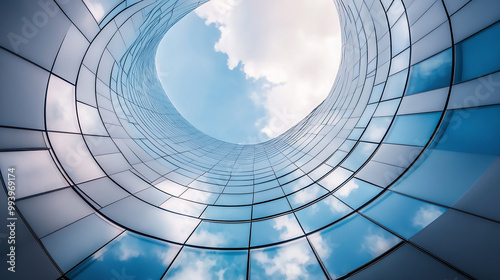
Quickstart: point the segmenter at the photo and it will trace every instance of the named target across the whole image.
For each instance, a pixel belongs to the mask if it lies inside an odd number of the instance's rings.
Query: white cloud
[[[425,205],[421,207],[420,207],[415,216],[413,219],[413,224],[420,227],[424,228],[425,227],[436,219],[442,214],[443,214],[443,211],[437,207],[433,205]]]
[[[346,198],[350,196],[351,192],[358,189],[360,187],[352,180],[351,180],[338,190],[335,194],[336,195],[339,197]]]
[[[213,0],[196,10],[197,15],[204,19],[207,24],[215,24],[221,33],[221,37],[214,47],[216,51],[227,54],[228,69],[234,69],[239,65],[249,79],[265,79],[264,85],[260,91],[252,93],[251,97],[257,106],[263,106],[267,115],[264,119],[256,122],[256,126],[268,137],[276,137],[302,119],[327,96],[333,83],[340,59],[340,31],[336,11],[333,3],[329,0],[304,1],[300,0]]]
[[[300,227],[293,217],[294,216],[287,215],[289,216],[281,216],[275,219],[274,218],[274,223],[273,228],[280,232],[280,240],[285,240],[293,238],[303,234],[301,229]]]
[[[377,234],[373,234],[365,237],[364,242],[365,240],[364,247],[365,248],[367,248],[370,254],[374,257],[378,256],[385,252],[391,248],[399,242],[399,238],[392,236],[384,237],[383,235]]]
[[[322,237],[320,234],[314,234],[309,236],[309,239],[313,245],[316,251],[321,258],[326,260],[331,254],[333,249],[337,247],[339,247],[339,245],[332,242],[331,244],[327,244],[327,243]]]
[[[126,261],[130,259],[135,258],[141,255],[140,249],[137,246],[137,244],[129,242],[125,243],[126,242],[122,242],[119,246],[119,260],[122,261]]]
[[[180,268],[175,274],[169,275],[169,279],[177,280],[192,279],[215,279],[212,276],[211,270],[216,266],[217,262],[217,258],[212,258],[205,254],[197,255],[190,253],[186,253],[173,263],[173,268]]]
[[[281,247],[276,251],[276,255],[271,257],[264,251],[255,251],[252,253],[253,257],[264,269],[265,273],[269,278],[273,277],[280,278],[279,276],[285,276],[286,279],[294,280],[295,279],[308,279],[307,266],[313,264],[313,258],[312,253],[306,242],[302,241],[303,242],[292,244],[288,244]]]
[[[218,247],[224,245],[226,240],[222,234],[220,233],[211,233],[205,230],[201,230],[196,232],[191,236],[190,241],[192,244],[196,244],[201,245],[212,247]]]
[[[321,188],[317,185],[313,185],[306,188],[301,191],[296,193],[293,197],[293,201],[297,204],[304,204],[313,200],[318,197],[319,192]]]
[[[330,197],[324,200],[327,205],[330,206],[330,209],[332,213],[338,213],[345,214],[349,212],[350,212],[350,208],[348,207],[339,200],[333,197]]]

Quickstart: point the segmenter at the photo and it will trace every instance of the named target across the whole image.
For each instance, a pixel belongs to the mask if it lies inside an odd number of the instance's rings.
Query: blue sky
[[[259,129],[255,125],[255,120],[265,117],[265,108],[255,106],[250,97],[251,92],[258,89],[260,83],[245,79],[245,73],[238,67],[230,71],[226,65],[227,55],[214,51],[214,46],[220,36],[219,30],[213,25],[207,26],[201,18],[192,12],[180,21],[169,31],[159,47],[157,55],[157,69],[163,85],[171,101],[182,115],[196,127],[202,131],[218,139],[234,143],[247,143],[258,142]]]
[[[333,3],[329,0],[304,1],[300,0],[213,0],[188,15],[171,28],[160,44],[157,54],[157,68],[159,77],[171,101],[181,114],[196,127],[207,134],[224,141],[244,144],[261,142],[277,136],[302,119],[326,97],[334,80],[340,56],[340,33]]]

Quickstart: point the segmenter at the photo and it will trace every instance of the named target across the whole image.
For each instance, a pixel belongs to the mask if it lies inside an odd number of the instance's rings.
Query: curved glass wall
[[[171,105],[156,76],[154,58],[160,40],[172,25],[205,1],[179,0],[110,1],[88,0],[1,1],[0,72],[0,169],[4,191],[0,192],[4,220],[16,226],[1,237],[3,268],[0,274],[17,279],[346,279],[493,279],[500,274],[500,210],[499,198],[500,142],[500,56],[498,50],[500,34],[500,4],[496,1],[335,0],[342,28],[343,52],[339,74],[327,98],[306,118],[276,139],[254,145],[235,145],[211,138],[190,125]],[[8,270],[13,255],[9,242],[14,231],[14,272]],[[7,211],[8,201],[15,201],[16,211]]]

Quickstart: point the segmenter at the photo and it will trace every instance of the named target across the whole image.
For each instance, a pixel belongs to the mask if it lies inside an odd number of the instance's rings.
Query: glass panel
[[[307,176],[302,176],[302,177],[282,186],[283,190],[287,195],[298,190],[302,189],[307,186],[313,183],[313,181]]]
[[[332,172],[320,181],[319,182],[320,185],[331,191],[336,188],[348,179],[348,178],[354,173],[346,169],[339,167]]]
[[[215,204],[218,205],[245,205],[252,204],[253,196],[253,194],[221,194],[217,200]]]
[[[351,170],[355,171],[361,167],[368,159],[372,154],[375,149],[378,148],[376,144],[361,142],[359,142],[359,143],[356,147],[343,163],[342,162],[341,166]]]
[[[290,214],[275,218],[262,221],[254,222],[252,223],[251,246],[256,246],[265,245],[281,241],[288,240],[300,236],[304,234],[301,229],[294,215]]]
[[[410,45],[409,32],[409,28],[407,20],[405,15],[403,14],[394,25],[391,29],[391,33],[396,35],[391,36],[392,42],[392,51],[393,55],[399,53],[405,49]]]
[[[33,64],[14,55],[7,52],[2,49],[0,52],[0,59],[2,66],[0,70],[0,83],[2,86],[2,94],[0,94],[0,125],[19,127],[24,127],[38,129],[44,129],[45,124],[44,116],[45,91],[50,72],[45,71]],[[14,22],[21,22],[18,17]]]
[[[499,142],[500,136],[500,106],[490,106],[486,107],[447,111],[446,119],[448,124],[437,146],[438,149],[475,153],[500,155],[500,146]]]
[[[55,153],[62,166],[66,172],[76,184],[86,181],[106,176],[105,175],[90,153],[81,135],[57,133],[49,133],[50,140]]]
[[[75,90],[74,86],[51,74],[47,95],[46,107],[47,129],[50,130],[74,132],[80,132],[80,130],[76,116],[75,95]]]
[[[77,102],[78,106],[78,117],[81,125],[82,133],[86,134],[99,135],[108,135],[105,128],[100,117],[98,110],[90,106],[84,104],[80,102]]]
[[[203,212],[202,218],[206,219],[221,220],[250,220],[251,216],[251,212],[252,206],[241,206],[243,207],[229,206],[225,207],[221,206],[208,206],[204,213]]]
[[[336,278],[342,276],[356,268],[372,260],[398,244],[402,240],[357,214],[355,214],[317,233],[310,235],[309,239],[322,261],[331,277]]]
[[[117,5],[121,2],[121,0],[117,0],[105,1],[104,2],[95,0],[83,0],[86,5],[91,12],[93,16],[96,20],[98,22],[100,22],[106,14],[107,14]]]
[[[372,116],[376,117],[387,116],[391,116],[395,115],[396,111],[401,100],[402,99],[393,99],[395,100],[383,101],[385,102],[380,102],[374,115]]]
[[[69,188],[34,197],[24,200],[18,201],[17,204],[23,215],[27,220],[37,235],[37,236],[42,237],[55,231],[88,215],[92,214],[94,211],[76,192]],[[64,211],[60,211],[60,209],[64,209]]]
[[[388,78],[386,87],[384,90],[384,92],[382,100],[386,100],[395,98],[400,97],[402,96],[405,88],[407,78],[408,70],[408,69],[405,70],[391,76]]]
[[[288,199],[293,209],[297,208],[314,200],[328,193],[328,191],[316,184],[314,184],[310,186],[289,196]]]
[[[492,26],[467,39],[456,45],[457,67],[456,65],[455,83],[462,82],[500,70],[500,52],[498,52],[498,47],[500,44],[500,23],[497,23]]]
[[[379,142],[381,141],[385,134],[392,120],[392,117],[379,117],[377,118],[372,118],[369,125],[368,126],[361,138],[362,141]]]
[[[248,247],[249,241],[250,223],[222,223],[202,222],[188,240],[187,244],[210,247],[238,248]]]
[[[102,207],[130,195],[107,177],[95,180],[78,185],[78,188],[86,194]]]
[[[184,247],[181,252],[167,272],[163,279],[165,280],[204,279],[237,279],[235,280],[245,279],[247,270],[248,251],[228,251],[206,250]]]
[[[206,207],[206,205],[197,203],[174,197],[169,198],[167,201],[160,205],[160,207],[171,211],[177,213],[188,215],[188,216],[199,217],[203,211]]]
[[[250,255],[250,279],[305,279],[318,280],[326,278],[321,268],[308,243],[305,239],[301,239],[283,245],[256,250],[251,250]]]
[[[335,196],[350,206],[351,208],[356,209],[374,197],[382,191],[382,189],[373,185],[355,178],[354,178],[348,182],[334,193]]]
[[[380,99],[381,98],[385,83],[382,83],[375,86],[374,87],[370,96],[369,104],[370,103],[378,102]]]
[[[410,171],[402,178],[393,185],[392,189],[422,199],[444,205],[451,206],[463,196],[477,181],[494,161],[497,156],[492,156],[441,150],[433,150],[418,161]]]
[[[67,271],[114,238],[123,231],[111,225],[94,214],[87,217],[57,231],[41,239],[43,244],[52,257],[63,271]],[[109,271],[109,267],[106,269]]]
[[[253,213],[252,215],[254,219],[269,216],[291,210],[288,201],[284,198],[283,198],[275,200],[259,204],[255,204],[253,207]]]
[[[396,144],[400,144],[420,146],[424,146],[429,140],[437,126],[441,116],[441,112],[437,112],[433,113],[429,113],[397,116],[384,142]]]
[[[0,138],[0,150],[13,150],[26,148],[37,149],[47,149],[43,133],[40,131],[27,130],[23,129],[19,129],[0,127],[0,135],[3,135]]]
[[[388,228],[408,239],[409,238],[432,222],[444,213],[448,209],[394,193],[389,192],[384,194],[378,199],[362,210],[362,213]]]
[[[55,165],[48,151],[24,151],[22,152],[4,152],[0,153],[0,172],[2,172],[5,185],[8,185],[7,169],[12,167],[15,168],[15,178],[17,187],[16,190],[16,198],[18,199],[43,192],[49,191],[64,187],[68,185]]]
[[[406,91],[406,95],[409,95],[421,92],[428,91],[448,86],[450,87],[453,61],[452,56],[452,50],[451,48],[421,62],[416,64],[411,67],[408,86]]]
[[[101,209],[102,213],[117,223],[123,225],[124,227],[131,228],[139,232],[167,240],[177,242],[185,242],[197,226],[200,220],[191,217],[175,214],[159,208],[154,207],[134,197],[127,197]]]
[[[155,188],[151,187],[144,190],[140,191],[135,194],[135,196],[152,204],[156,206],[158,206],[164,203],[167,199],[171,198],[171,196]]]
[[[217,194],[208,192],[200,191],[193,189],[189,189],[181,195],[181,198],[187,199],[192,201],[207,204],[213,204],[219,195]]]
[[[350,213],[352,210],[338,199],[332,196],[329,196],[324,199],[296,212],[295,213],[299,221],[303,228],[306,232],[310,232],[332,223]]]
[[[435,259],[409,244],[405,244],[396,250],[380,260],[350,277],[349,280],[382,279],[392,278],[395,279],[446,279],[461,280],[470,279],[457,273],[457,271]],[[454,2],[457,0],[450,0]]]
[[[68,278],[74,280],[99,279],[159,279],[163,274],[176,255],[180,248],[180,246],[175,245],[164,242],[132,233],[126,232],[117,239],[100,250],[67,274]]]
[[[254,203],[257,203],[277,198],[284,196],[284,194],[281,188],[279,187],[268,190],[254,193]]]

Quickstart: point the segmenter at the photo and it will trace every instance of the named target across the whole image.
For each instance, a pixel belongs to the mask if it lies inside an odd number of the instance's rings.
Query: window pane
[[[408,95],[444,87],[449,86],[451,82],[452,66],[452,48],[449,49],[421,62],[416,64],[411,67],[408,87],[405,94]]]

